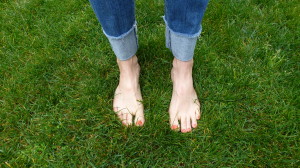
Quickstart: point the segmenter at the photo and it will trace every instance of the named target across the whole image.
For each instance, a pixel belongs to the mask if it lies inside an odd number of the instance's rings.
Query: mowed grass
[[[146,123],[144,127],[123,127],[112,110],[112,98],[118,82],[118,70],[115,57],[87,0],[1,0],[0,5],[1,34],[0,73],[0,167],[296,167],[300,167],[299,135],[300,73],[299,69],[300,37],[300,8],[298,0],[211,0],[203,21],[203,32],[195,51],[194,84],[202,104],[202,119],[198,122],[199,127],[191,133],[184,134],[170,131],[168,121],[168,107],[170,102],[172,87],[170,72],[173,56],[165,47],[163,14],[164,6],[163,0],[137,0],[136,5],[139,39],[139,50],[137,54],[142,68],[140,81],[144,100]]]

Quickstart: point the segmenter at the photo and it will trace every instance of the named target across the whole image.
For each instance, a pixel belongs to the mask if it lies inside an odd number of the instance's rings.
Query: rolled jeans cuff
[[[175,58],[182,61],[188,61],[192,59],[194,55],[194,52],[197,40],[201,33],[202,29],[201,25],[200,28],[200,29],[197,33],[193,34],[185,34],[173,31],[168,25],[168,24],[164,16],[163,16],[166,26],[166,47],[169,48]]]
[[[112,47],[112,49],[115,54],[117,58],[123,61],[127,60],[136,54],[138,47],[138,46],[137,27],[136,22],[135,23],[130,30],[123,34],[117,37],[108,35],[103,29],[103,31],[105,35],[108,39]]]

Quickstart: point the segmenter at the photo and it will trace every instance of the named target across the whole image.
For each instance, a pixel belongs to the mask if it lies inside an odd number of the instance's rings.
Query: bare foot
[[[135,125],[139,126],[143,125],[145,121],[144,116],[144,108],[142,102],[142,97],[140,89],[139,80],[140,67],[136,56],[133,57],[125,61],[117,60],[118,65],[120,70],[120,77],[119,84],[116,89],[113,104],[113,109],[116,113],[124,125],[128,126],[132,124],[134,116],[134,121]]]
[[[169,109],[170,119],[170,123],[171,129],[176,130],[181,130],[182,133],[189,132],[193,129],[197,127],[197,120],[199,120],[201,115],[200,110],[200,103],[198,99],[197,95],[193,86],[192,71],[193,64],[193,60],[185,62],[179,60],[174,57],[173,63],[173,67],[171,71],[171,76],[173,83],[173,90],[172,97]],[[180,120],[180,125],[179,123]]]

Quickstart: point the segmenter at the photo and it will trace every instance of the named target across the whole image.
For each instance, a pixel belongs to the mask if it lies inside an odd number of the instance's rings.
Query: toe
[[[143,126],[144,123],[140,120],[139,119],[136,123],[135,122],[136,126]]]
[[[192,119],[192,126],[193,128],[197,128],[198,124],[197,125],[197,120],[196,119]]]
[[[136,115],[135,117],[135,121],[134,122],[136,126],[143,126],[145,122],[145,121],[143,116],[138,116]]]
[[[184,132],[188,132],[187,129],[187,118],[186,117],[182,117],[181,120],[181,132],[186,133]]]
[[[126,117],[127,119],[127,113],[123,113],[122,111],[121,116],[121,120],[123,125],[127,126],[127,122]]]
[[[198,121],[201,117],[201,114],[200,109],[196,109],[196,118]]]
[[[118,118],[122,121],[123,119],[122,112],[121,111],[117,111],[119,110],[118,107],[113,107],[113,111],[117,114]]]
[[[178,125],[172,125],[171,128],[173,130],[177,130],[178,129]]]
[[[137,116],[136,115],[135,120],[134,122],[136,126],[143,126],[145,121],[144,118],[145,117],[139,117]]]
[[[196,119],[199,120],[201,116],[200,105],[200,103],[198,99],[197,99],[195,103],[197,104],[196,109]]]
[[[135,117],[134,122],[136,126],[143,126],[145,122],[144,116],[143,109],[141,109],[137,111]]]
[[[127,125],[131,125],[132,123],[132,115],[129,113],[127,113],[126,116],[126,123]]]
[[[191,130],[191,121],[190,117],[187,117],[187,132],[190,132]]]
[[[197,121],[195,116],[191,118],[191,120],[192,128],[196,128],[197,126]]]
[[[130,123],[130,116],[132,116],[128,113],[123,113],[122,118],[122,124],[126,125],[126,126],[130,125],[132,121]]]
[[[170,126],[172,130],[179,130],[180,126],[177,118],[176,113],[170,112],[170,119],[169,123],[170,121]]]

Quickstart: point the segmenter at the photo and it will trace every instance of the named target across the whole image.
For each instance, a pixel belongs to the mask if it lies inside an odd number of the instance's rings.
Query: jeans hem
[[[117,37],[108,35],[103,29],[103,32],[108,39],[115,54],[117,58],[123,61],[127,60],[134,56],[136,54],[138,47],[137,27],[137,26],[135,22],[131,29],[125,33],[124,33]]]
[[[137,29],[137,22],[135,21],[133,26],[126,32],[118,36],[112,36],[107,34],[103,28],[102,29],[103,32],[107,38],[114,39],[121,39],[128,35],[129,34],[131,34],[129,33],[135,29]]]
[[[166,24],[166,46],[172,53],[174,57],[181,61],[191,61],[189,60],[193,59],[194,53],[195,48],[198,37],[200,36],[201,30],[198,32],[194,34],[186,34],[175,32],[168,26],[167,22],[164,17],[163,17]]]
[[[187,38],[192,38],[199,37],[202,31],[202,27],[200,24],[200,30],[196,33],[192,34],[188,34],[177,32],[171,29],[168,24],[166,19],[165,16],[162,16],[163,19],[167,28],[174,34],[178,36],[186,37]]]

